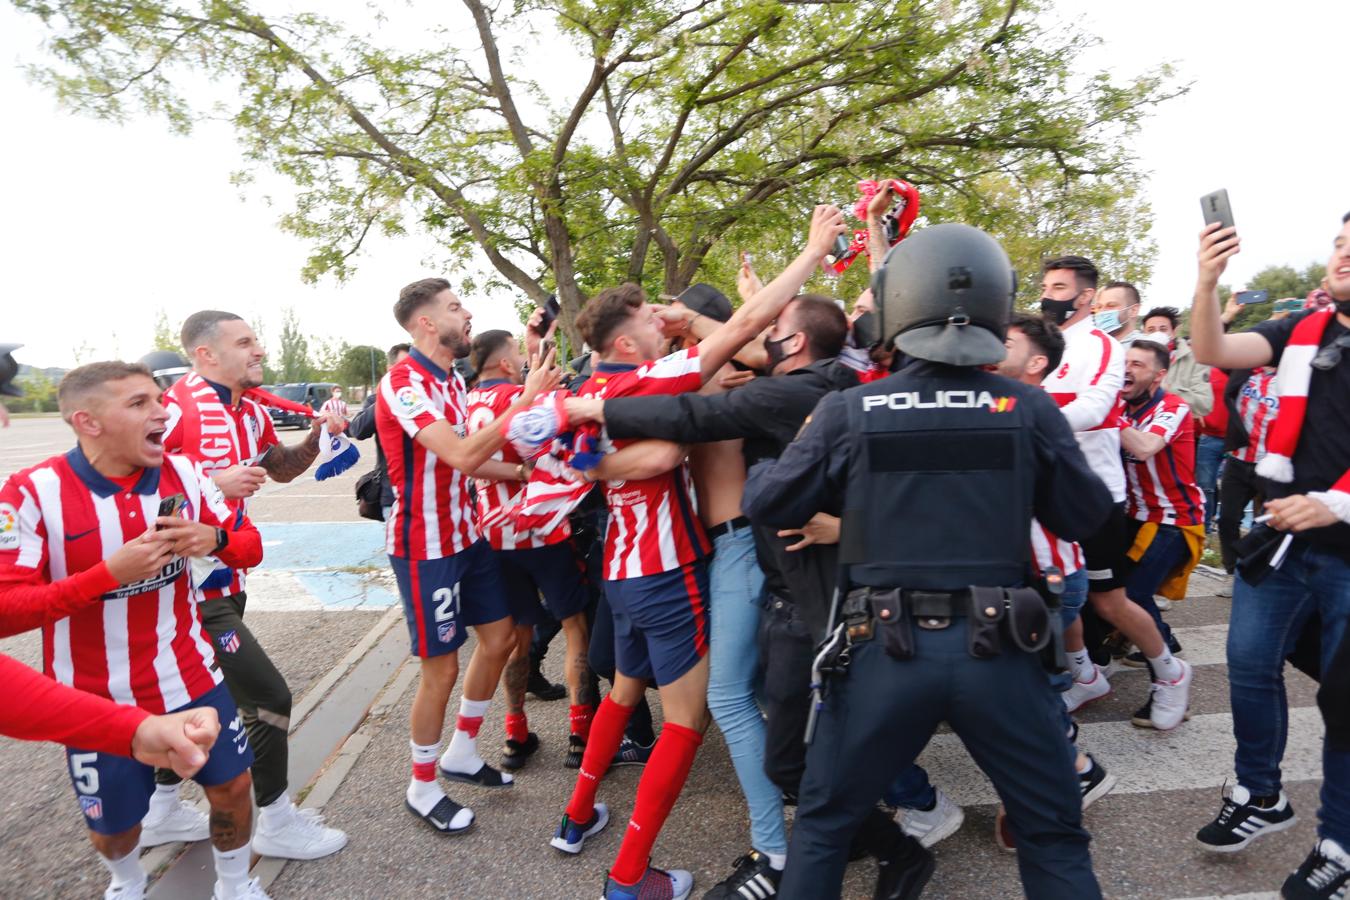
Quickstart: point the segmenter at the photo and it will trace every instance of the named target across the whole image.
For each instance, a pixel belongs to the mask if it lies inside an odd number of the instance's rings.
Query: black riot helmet
[[[927,227],[894,246],[888,253],[881,269],[873,276],[873,293],[879,320],[879,338],[910,357],[959,366],[975,366],[997,363],[1006,357],[1004,340],[1014,298],[1017,277],[1005,252],[994,238],[973,226],[951,223]]]
[[[156,350],[144,356],[138,361],[151,371],[152,376],[161,389],[167,390],[180,378],[189,372],[190,368],[185,358],[177,352],[169,350]]]
[[[22,391],[11,382],[17,374],[19,366],[12,356],[13,351],[23,346],[22,344],[6,344],[0,343],[0,395],[7,395],[17,397],[22,395]]]

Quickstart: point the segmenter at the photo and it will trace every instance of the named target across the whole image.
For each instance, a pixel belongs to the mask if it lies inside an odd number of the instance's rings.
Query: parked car
[[[308,406],[317,412],[326,400],[330,397],[332,388],[337,385],[330,383],[319,383],[304,382],[296,383],[278,384],[269,391],[281,398]],[[275,427],[308,427],[310,419],[296,412],[268,407],[269,414]]]

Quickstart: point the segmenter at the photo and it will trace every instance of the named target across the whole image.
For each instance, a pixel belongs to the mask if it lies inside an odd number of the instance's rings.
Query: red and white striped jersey
[[[465,383],[458,372],[447,373],[414,347],[409,356],[389,370],[381,380],[376,403],[376,433],[386,456],[388,473],[395,500],[387,525],[386,552],[404,559],[438,559],[458,553],[475,543],[480,536],[472,503],[468,476],[439,459],[414,438],[421,430],[438,421],[447,421],[461,438],[467,435],[467,409]]]
[[[698,516],[694,492],[686,464],[650,479],[605,482],[605,493],[610,515],[607,529],[603,570],[608,581],[665,573],[708,554],[711,548]],[[699,389],[702,385],[697,345],[640,366],[601,363],[580,390],[578,396],[610,398],[683,393]],[[632,444],[632,440],[611,441],[607,434],[602,434],[601,449],[605,452]]]
[[[1042,386],[1050,394],[1066,417],[1091,468],[1104,481],[1116,503],[1125,499],[1125,480],[1120,460],[1119,432],[1114,423],[1117,399],[1123,384],[1125,354],[1118,342],[1093,325],[1091,316],[1062,329],[1066,347],[1060,365],[1042,381]]]
[[[1056,567],[1066,576],[1074,573],[1083,568],[1084,560],[1080,544],[1061,539],[1034,518],[1031,525],[1031,539],[1034,564],[1038,573],[1042,573],[1051,566]]]
[[[343,399],[331,397],[320,407],[320,415],[333,414],[339,416],[345,419],[349,417],[349,410],[348,405]]]
[[[181,455],[166,455],[162,469],[144,469],[135,484],[122,485],[99,474],[78,448],[11,476],[0,490],[0,518],[10,514],[17,520],[16,537],[0,542],[0,572],[6,582],[53,583],[93,568],[152,525],[162,499],[181,493],[187,501],[182,516],[214,526],[230,528],[234,534],[246,531],[261,544],[247,518],[236,529],[235,514],[202,469]],[[177,557],[156,576],[131,585],[113,587],[97,603],[42,628],[44,672],[62,684],[158,714],[182,707],[206,693],[221,681],[211,643],[202,626],[198,605],[202,593],[191,588],[188,560]]]
[[[1124,454],[1127,483],[1127,514],[1138,520],[1173,525],[1198,525],[1204,523],[1204,500],[1194,478],[1195,440],[1189,407],[1181,398],[1160,388],[1149,401],[1137,409],[1126,408],[1125,416],[1136,430],[1161,436],[1166,442],[1162,449],[1145,461],[1136,460],[1129,453]]]
[[[181,454],[200,465],[208,476],[235,465],[252,463],[264,451],[280,442],[266,408],[254,400],[242,397],[238,405],[230,405],[230,390],[214,384],[193,371],[177,381],[164,395],[164,403],[170,415],[163,441],[166,452]],[[245,589],[246,571],[234,570],[227,576],[223,567],[205,582],[202,592],[207,600],[238,594]],[[225,501],[240,520],[247,514],[247,497]]]
[[[1238,395],[1237,410],[1249,437],[1248,443],[1245,447],[1232,451],[1231,455],[1237,459],[1251,463],[1258,463],[1266,455],[1266,444],[1270,424],[1274,422],[1279,408],[1279,398],[1275,385],[1276,370],[1267,366],[1254,369]]]
[[[475,481],[479,527],[493,548],[499,550],[511,550],[543,547],[566,540],[571,534],[571,525],[565,517],[557,527],[545,532],[516,530],[513,514],[520,500],[525,482],[479,479]],[[479,382],[467,395],[468,417],[467,433],[472,434],[489,425],[503,414],[524,390],[523,386],[502,379]],[[522,459],[509,441],[491,458],[513,465],[523,463]]]

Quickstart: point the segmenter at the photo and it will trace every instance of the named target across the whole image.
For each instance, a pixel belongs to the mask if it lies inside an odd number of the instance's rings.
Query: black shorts
[[[1090,592],[1104,592],[1124,587],[1133,568],[1133,563],[1127,555],[1133,541],[1134,530],[1126,516],[1124,503],[1116,503],[1105,523],[1091,536],[1081,541],[1088,574]]]

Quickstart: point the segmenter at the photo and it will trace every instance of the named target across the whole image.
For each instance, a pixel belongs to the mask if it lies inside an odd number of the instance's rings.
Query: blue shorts
[[[604,588],[614,622],[617,671],[627,676],[654,680],[659,687],[674,682],[694,667],[707,652],[709,635],[706,600],[709,588],[708,563],[704,560],[698,560],[674,570],[656,575],[606,581]]]
[[[588,604],[590,593],[585,578],[585,562],[579,555],[571,539],[543,547],[497,551],[510,612],[517,625],[535,625],[541,618],[540,594],[552,616],[561,621],[584,611]]]
[[[467,627],[493,622],[509,616],[504,586],[498,561],[486,540],[479,541],[453,556],[427,560],[410,560],[394,556],[389,557],[404,605],[405,616],[410,637],[412,656],[427,658],[454,652],[467,640]]]
[[[120,834],[139,824],[146,815],[154,788],[154,768],[128,757],[87,751],[68,747],[66,751],[69,774],[89,830],[106,835]],[[221,730],[204,766],[193,778],[201,786],[210,787],[230,782],[253,765],[254,754],[235,704],[225,685],[221,683],[205,694],[173,712],[209,706],[216,709],[221,725]]]

